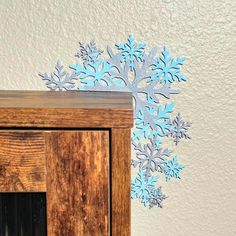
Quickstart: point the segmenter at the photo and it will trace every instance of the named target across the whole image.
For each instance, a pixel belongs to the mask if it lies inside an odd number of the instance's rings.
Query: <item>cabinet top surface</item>
[[[16,91],[2,90],[0,93],[0,127],[63,127],[77,128],[84,127],[103,127],[107,128],[114,127],[132,127],[133,123],[133,115],[132,94],[127,92],[115,92],[69,91],[63,91],[59,92],[51,91]]]
[[[123,92],[99,92],[77,91],[63,91],[59,92],[51,91],[16,91],[2,90],[0,93],[0,108],[56,108],[67,108],[84,109],[82,108],[91,109],[95,108],[98,109],[125,109],[132,110],[132,98],[131,93]]]

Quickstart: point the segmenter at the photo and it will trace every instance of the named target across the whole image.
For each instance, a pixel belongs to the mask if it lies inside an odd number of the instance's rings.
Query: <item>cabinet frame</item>
[[[37,132],[46,132],[52,130],[66,131],[85,130],[109,130],[109,167],[110,171],[109,180],[109,189],[110,193],[109,208],[110,235],[117,236],[130,236],[130,154],[131,150],[130,145],[130,130],[133,124],[132,101],[132,96],[130,93],[118,92],[107,93],[107,92],[55,92],[30,91],[0,91],[0,130],[18,130],[21,132],[25,130]],[[54,236],[52,233],[47,236]],[[4,192],[4,189],[0,190],[0,192]]]

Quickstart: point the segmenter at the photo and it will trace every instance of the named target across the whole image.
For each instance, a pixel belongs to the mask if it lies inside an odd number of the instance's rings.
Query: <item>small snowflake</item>
[[[132,164],[134,167],[139,166],[139,169],[143,171],[145,175],[146,178],[151,176],[151,172],[157,171],[162,172],[164,172],[165,166],[165,160],[170,156],[171,152],[170,150],[161,148],[158,146],[151,140],[151,143],[146,144],[142,147],[141,143],[136,144],[132,144],[136,147],[133,148],[137,151],[136,154],[137,160],[132,160]]]
[[[80,51],[74,56],[81,58],[84,62],[85,64],[90,63],[95,63],[98,59],[100,55],[101,55],[103,51],[97,48],[95,42],[93,41],[89,42],[91,43],[84,44],[80,42]]]
[[[95,88],[97,84],[103,84],[107,86],[108,85],[108,79],[110,75],[111,65],[111,64],[104,60],[104,61],[99,60],[94,63],[89,63],[85,64],[82,66],[78,64],[72,65],[69,67],[75,70],[75,72],[79,77],[81,83],[87,86],[95,86]],[[79,88],[83,90],[83,86]]]
[[[175,119],[172,121],[170,131],[168,135],[169,135],[174,138],[174,141],[176,145],[180,142],[180,140],[184,138],[187,139],[191,139],[191,138],[188,133],[188,129],[190,128],[191,124],[191,123],[183,121],[179,113],[178,113]]]
[[[180,72],[180,66],[184,64],[183,63],[185,59],[182,57],[180,57],[176,59],[174,59],[169,56],[169,52],[167,48],[164,48],[163,52],[162,53],[162,57],[158,58],[156,62],[153,66],[153,68],[152,68],[155,73],[153,77],[152,75],[151,81],[154,80],[160,80],[161,83],[171,83],[175,81],[181,82],[182,81],[186,81],[186,79],[184,75]]]
[[[171,160],[167,160],[163,163],[165,163],[165,168],[164,173],[165,171],[166,179],[167,181],[174,177],[180,179],[180,171],[185,167],[182,164],[178,163],[177,158],[178,157],[175,157]]]
[[[131,182],[131,198],[137,198],[141,199],[141,202],[146,206],[148,203],[150,194],[154,188],[158,178],[154,176],[153,176],[146,178],[144,173],[145,172],[141,171],[137,174],[139,175]]]
[[[162,188],[160,187],[156,189],[155,189],[150,193],[149,202],[149,208],[151,208],[155,206],[157,206],[161,208],[163,207],[162,202],[163,204],[163,201],[168,197],[162,193]]]
[[[131,71],[133,71],[135,62],[136,61],[144,62],[143,52],[145,48],[145,44],[141,43],[142,44],[137,44],[135,41],[133,36],[131,34],[128,38],[128,43],[116,44],[117,49],[121,51],[121,55],[122,57],[121,62],[125,62],[129,61],[129,63]]]
[[[147,139],[151,139],[155,141],[157,145],[162,143],[160,137],[166,136],[169,132],[171,123],[170,122],[170,113],[173,112],[174,107],[175,105],[173,101],[172,103],[168,104],[167,103],[164,107],[160,105],[158,107],[156,113],[154,108],[148,110],[148,112],[152,118],[148,119],[149,120],[146,119],[147,115],[145,116],[140,112],[138,116],[135,120],[135,125],[136,129],[133,134],[133,140],[139,140],[143,137]]]
[[[46,85],[50,90],[58,91],[69,90],[73,90],[75,86],[75,81],[78,79],[75,73],[73,71],[70,75],[68,72],[64,71],[63,67],[60,63],[59,61],[58,61],[55,67],[55,71],[49,75],[47,73],[41,74],[40,72],[39,76],[41,76],[43,81],[44,79],[46,82],[47,80]]]

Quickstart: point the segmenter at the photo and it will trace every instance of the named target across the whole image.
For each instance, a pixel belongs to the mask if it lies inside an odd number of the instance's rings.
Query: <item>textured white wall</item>
[[[177,104],[176,111],[180,111],[185,119],[194,122],[191,131],[192,141],[182,143],[176,148],[172,143],[168,144],[180,158],[187,167],[183,172],[182,181],[173,181],[167,184],[163,183],[163,191],[170,196],[166,201],[163,209],[148,210],[136,201],[132,201],[132,236],[154,236],[159,235],[174,236],[236,236],[236,136],[235,113],[236,103],[235,99],[236,47],[236,0],[185,0],[133,1],[71,0],[64,1],[48,0],[0,0],[1,7],[0,42],[0,66],[1,78],[0,89],[13,89],[46,90],[45,86],[36,73],[52,71],[56,62],[59,58],[65,65],[74,62],[73,56],[78,48],[78,41],[86,42],[94,39],[101,48],[105,49],[105,45],[112,45],[116,42],[123,42],[131,32],[139,41],[147,43],[149,47],[154,46],[167,46],[174,56],[185,55],[187,59],[183,70],[189,82],[181,84],[182,93],[174,98]]]

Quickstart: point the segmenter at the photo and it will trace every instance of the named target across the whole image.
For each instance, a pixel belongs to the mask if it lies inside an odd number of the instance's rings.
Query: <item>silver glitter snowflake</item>
[[[176,145],[180,142],[181,139],[191,139],[190,135],[188,133],[189,127],[190,129],[191,123],[189,122],[185,122],[181,117],[179,113],[178,113],[176,117],[171,123],[171,127],[170,131],[168,135],[169,135],[173,138]]]
[[[178,164],[177,157],[172,158],[174,159],[169,160],[165,160],[165,168],[164,170],[166,177],[167,182],[169,180],[174,177],[178,179],[182,178],[180,176],[181,169],[182,170],[184,167],[184,165],[183,165],[179,163]]]

